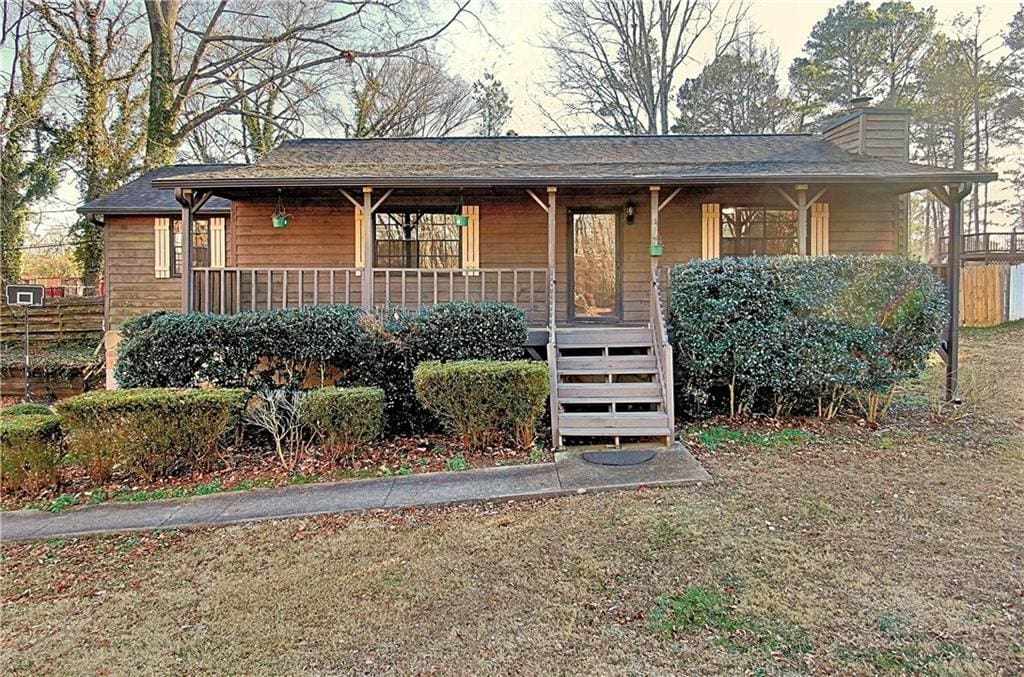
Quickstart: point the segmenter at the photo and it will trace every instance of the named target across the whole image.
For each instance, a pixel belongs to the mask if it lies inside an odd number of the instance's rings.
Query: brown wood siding
[[[105,240],[106,272],[105,284],[108,319],[109,326],[116,327],[129,318],[158,310],[181,310],[181,278],[156,279],[154,272],[154,216],[110,216],[105,219],[104,234]]]
[[[856,153],[862,152],[861,145],[861,122],[862,116],[857,116],[839,125],[828,130],[823,135],[824,139],[835,144],[847,152]]]
[[[835,255],[854,254],[894,254],[898,252],[899,198],[867,190],[833,188],[826,192],[821,201],[829,202],[829,231],[830,253]]]
[[[285,228],[277,229],[272,226],[271,219],[277,200],[233,202],[231,226],[228,236],[229,265],[241,267],[284,267],[295,266],[352,267],[354,263],[354,207],[340,196],[336,201],[290,200],[286,207],[292,218]]]

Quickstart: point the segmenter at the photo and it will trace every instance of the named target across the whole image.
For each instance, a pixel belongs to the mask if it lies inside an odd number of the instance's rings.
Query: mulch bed
[[[59,488],[46,490],[36,495],[6,494],[0,497],[0,509],[12,510],[28,507],[53,510],[74,505],[94,504],[109,500],[134,501],[283,485],[483,468],[496,466],[549,462],[554,458],[550,451],[499,445],[482,449],[467,447],[451,436],[427,435],[394,438],[350,457],[336,460],[316,447],[290,471],[282,467],[269,446],[250,444],[228,449],[218,467],[207,472],[198,472],[146,482],[120,477],[103,486],[96,487],[79,466],[64,467]]]

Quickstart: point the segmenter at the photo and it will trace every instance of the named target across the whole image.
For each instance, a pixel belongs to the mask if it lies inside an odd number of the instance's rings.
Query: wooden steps
[[[562,447],[575,443],[592,444],[596,440],[617,445],[625,438],[653,438],[668,444],[672,439],[675,429],[665,406],[664,393],[650,328],[644,327],[595,326],[558,328],[555,339],[557,446]]]

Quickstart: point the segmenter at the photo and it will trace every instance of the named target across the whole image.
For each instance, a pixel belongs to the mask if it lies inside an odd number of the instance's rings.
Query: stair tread
[[[630,427],[608,428],[593,428],[565,426],[559,428],[558,434],[563,437],[623,437],[627,436],[648,437],[672,436],[672,431],[667,427]]]
[[[654,368],[657,364],[655,357],[651,355],[614,355],[610,356],[559,356],[556,361],[556,368],[561,369],[584,368],[598,369],[607,368]]]
[[[658,374],[657,367],[634,367],[626,366],[623,367],[575,368],[577,367],[565,368],[558,368],[556,373],[560,376],[565,375],[579,376],[580,375],[604,375],[613,374],[617,375],[628,374]]]
[[[593,404],[616,403],[630,404],[639,403],[647,403],[658,404],[662,403],[662,396],[658,394],[657,395],[641,396],[617,396],[613,395],[603,396],[598,395],[582,396],[570,396],[558,395],[558,402],[564,404]]]

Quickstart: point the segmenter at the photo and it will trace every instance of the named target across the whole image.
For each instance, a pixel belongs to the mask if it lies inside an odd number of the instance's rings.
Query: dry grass
[[[682,489],[591,495],[535,503],[274,522],[203,531],[6,546],[4,555],[2,652],[4,673],[428,673],[491,674],[503,673],[690,674],[758,672],[873,673],[1021,673],[1024,665],[1024,438],[1012,422],[1022,410],[1020,380],[1013,398],[954,421],[930,418],[928,403],[901,405],[899,421],[875,428],[845,422],[808,428],[814,437],[788,445],[727,444],[698,454],[718,481],[711,485]],[[1019,379],[1015,359],[1024,332],[1020,328],[966,335],[965,361],[984,379]]]

